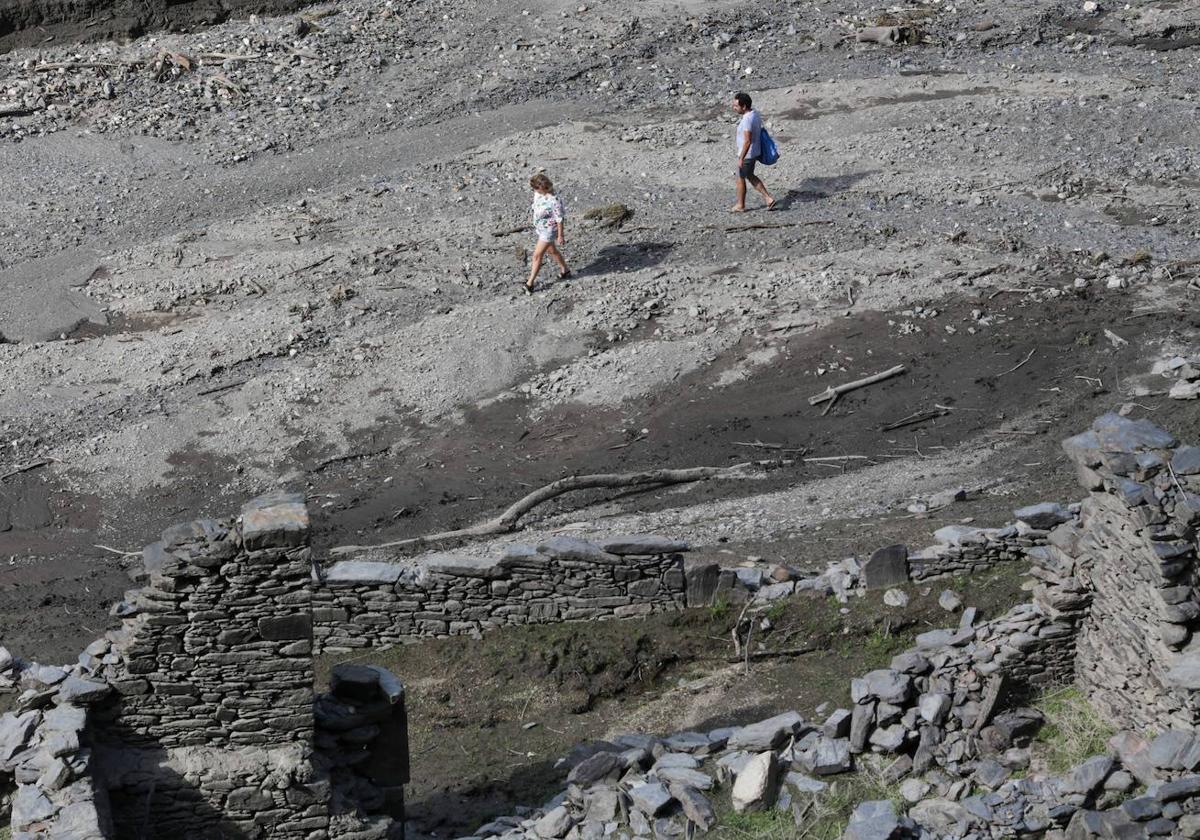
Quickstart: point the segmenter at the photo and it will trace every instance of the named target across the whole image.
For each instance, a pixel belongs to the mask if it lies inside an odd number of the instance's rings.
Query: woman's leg
[[[544,255],[548,247],[552,246],[553,242],[544,241],[539,239],[535,247],[532,257],[530,275],[525,285],[528,288],[533,288],[538,274],[540,270]]]
[[[552,257],[557,263],[560,268],[560,273],[565,274],[570,272],[563,256],[554,243],[550,243],[548,249],[549,252]]]

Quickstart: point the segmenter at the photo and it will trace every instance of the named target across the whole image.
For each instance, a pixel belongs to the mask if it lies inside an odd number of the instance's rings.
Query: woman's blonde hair
[[[553,193],[553,185],[550,179],[543,173],[536,173],[530,180],[530,184],[533,189],[543,191],[549,193]]]

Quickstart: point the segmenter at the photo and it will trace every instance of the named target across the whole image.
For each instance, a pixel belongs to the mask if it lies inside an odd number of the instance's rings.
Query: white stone
[[[760,753],[750,760],[738,775],[732,790],[732,803],[735,811],[739,813],[762,810],[771,806],[775,801],[778,783],[778,769],[774,753],[769,751]]]

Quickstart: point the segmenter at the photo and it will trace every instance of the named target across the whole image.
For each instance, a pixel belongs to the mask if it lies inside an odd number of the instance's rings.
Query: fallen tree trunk
[[[728,467],[700,467],[681,469],[664,469],[630,473],[581,475],[565,477],[531,492],[510,506],[496,517],[466,528],[392,541],[372,546],[350,545],[332,548],[330,554],[340,555],[375,549],[428,545],[458,539],[499,535],[515,531],[521,518],[536,507],[563,494],[577,490],[647,486],[664,486],[702,481],[719,478],[744,478],[753,476],[752,468],[766,468],[785,465],[791,461],[742,462]]]

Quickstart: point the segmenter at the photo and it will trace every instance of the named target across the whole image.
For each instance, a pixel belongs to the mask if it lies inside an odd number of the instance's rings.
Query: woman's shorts
[[[538,240],[542,242],[554,242],[557,236],[557,224],[552,224],[547,227],[539,225],[536,229]]]
[[[739,177],[744,178],[754,177],[755,171],[755,167],[757,162],[757,158],[746,158],[741,166],[738,168],[737,173]]]

